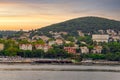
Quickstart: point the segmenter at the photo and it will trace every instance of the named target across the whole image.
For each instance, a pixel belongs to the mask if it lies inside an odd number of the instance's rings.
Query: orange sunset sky
[[[35,29],[39,28],[56,23],[60,22],[74,18],[88,16],[95,16],[108,18],[118,20],[120,20],[120,0],[0,0],[0,30],[21,30],[19,29],[28,30]]]

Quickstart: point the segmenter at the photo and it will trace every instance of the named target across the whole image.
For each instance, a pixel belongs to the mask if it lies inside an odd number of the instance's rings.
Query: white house
[[[32,45],[30,44],[20,44],[19,47],[21,50],[32,50]]]
[[[36,35],[32,37],[32,40],[36,40],[37,38],[37,40],[41,38],[40,37],[39,35]]]
[[[36,49],[40,49],[45,51],[43,52],[47,52],[51,47],[47,45],[36,44],[35,47]]]
[[[0,51],[4,49],[4,44],[2,43],[0,43]]]
[[[56,42],[54,41],[49,41],[48,44],[50,46],[54,45]]]
[[[44,41],[48,41],[50,38],[46,36],[38,36]]]
[[[120,36],[112,36],[110,37],[114,40],[112,41],[116,41],[120,40]]]
[[[84,37],[84,33],[83,32],[79,30],[78,32],[79,36]]]
[[[56,39],[55,43],[56,41],[56,44],[61,45],[63,44],[63,40],[61,39]]]
[[[92,40],[98,42],[108,42],[109,38],[109,35],[103,35],[99,34],[95,34],[93,35],[92,36]]]
[[[80,47],[81,53],[87,54],[88,52],[89,54],[89,50],[85,45],[84,47]]]

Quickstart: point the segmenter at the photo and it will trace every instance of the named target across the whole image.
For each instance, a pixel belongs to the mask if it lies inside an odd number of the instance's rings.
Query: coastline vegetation
[[[96,60],[103,60],[116,61],[120,61],[120,43],[118,42],[102,43],[98,43],[103,46],[103,49],[101,54],[95,54],[91,53],[85,54],[79,54],[81,55],[77,54],[78,55],[67,53],[69,52],[64,51],[63,47],[65,46],[69,46],[71,45],[72,47],[72,44],[68,45],[67,44],[61,45],[53,45],[53,48],[50,49],[46,52],[45,52],[42,50],[37,50],[35,49],[31,51],[29,50],[20,50],[19,48],[19,44],[16,44],[16,41],[10,39],[6,40],[2,40],[1,38],[0,43],[4,43],[5,45],[5,46],[4,50],[0,51],[0,56],[20,56],[26,58],[48,58],[55,59],[53,58],[60,59],[74,59],[78,61],[80,61],[85,58]],[[91,44],[90,40],[87,45],[90,48],[88,49],[92,49],[92,45],[89,44]],[[19,41],[19,43],[25,43],[28,41]],[[40,41],[36,42],[39,43],[37,42],[42,43],[44,42]],[[80,52],[80,49],[78,49],[77,52]],[[82,46],[82,44],[78,44],[80,45],[78,46]],[[87,38],[86,41],[88,41]],[[78,42],[79,43],[79,39]],[[34,42],[33,44],[35,44]],[[94,43],[93,45],[95,45]],[[81,39],[80,40],[81,42]]]

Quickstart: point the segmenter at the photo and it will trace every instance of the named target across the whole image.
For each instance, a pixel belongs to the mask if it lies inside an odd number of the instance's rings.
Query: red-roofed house
[[[76,48],[74,47],[64,47],[65,48],[63,49],[69,53],[77,54],[76,53]]]
[[[101,53],[103,48],[102,46],[95,46],[93,50],[92,49],[92,53]]]

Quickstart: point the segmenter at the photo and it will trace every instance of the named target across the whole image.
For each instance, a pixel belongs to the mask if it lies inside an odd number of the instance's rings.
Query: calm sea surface
[[[23,64],[19,65],[6,65],[0,64],[0,80],[120,80],[120,72],[99,72],[99,71],[97,72],[93,71],[95,72],[85,71],[51,71],[43,70],[42,72],[42,69],[101,69],[120,70],[120,66],[87,66],[77,65],[79,66],[75,65],[30,65],[28,64],[22,65]]]

